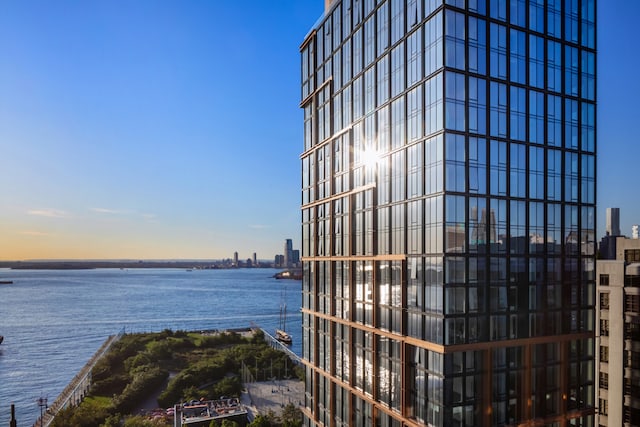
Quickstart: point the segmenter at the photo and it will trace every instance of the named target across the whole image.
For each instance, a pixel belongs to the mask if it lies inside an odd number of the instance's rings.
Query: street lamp
[[[37,403],[40,408],[40,426],[42,427],[44,422],[43,418],[43,414],[48,408],[48,399],[45,397],[41,397],[37,399]]]

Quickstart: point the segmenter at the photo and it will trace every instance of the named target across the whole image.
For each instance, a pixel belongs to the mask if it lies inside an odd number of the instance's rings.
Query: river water
[[[15,403],[18,426],[31,426],[41,413],[37,400],[43,396],[51,403],[110,335],[116,334],[124,328],[125,332],[153,332],[165,330],[205,330],[249,327],[252,321],[272,334],[280,321],[280,307],[285,301],[287,306],[287,329],[293,337],[292,351],[301,355],[301,289],[299,281],[277,280],[272,277],[278,270],[266,269],[203,270],[190,271],[175,269],[116,269],[35,271],[0,269],[0,280],[12,280],[14,284],[0,285],[0,335],[5,336],[0,348],[0,426],[9,425],[11,403]]]

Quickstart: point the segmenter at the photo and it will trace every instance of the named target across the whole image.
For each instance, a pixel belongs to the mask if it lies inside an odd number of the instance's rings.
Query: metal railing
[[[116,335],[110,336],[79,372],[70,382],[55,400],[52,405],[48,406],[43,415],[34,423],[33,427],[45,427],[49,426],[59,411],[70,406],[76,406],[82,401],[89,389],[92,383],[91,373],[93,368],[101,357],[108,352],[112,345],[119,341],[124,334],[124,328]]]

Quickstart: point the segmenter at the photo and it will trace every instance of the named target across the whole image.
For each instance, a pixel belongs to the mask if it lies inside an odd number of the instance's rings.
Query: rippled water
[[[107,338],[125,328],[126,332],[160,331],[164,329],[185,330],[223,329],[245,327],[254,322],[271,332],[278,326],[281,302],[286,298],[288,318],[287,327],[294,340],[292,349],[299,355],[301,351],[300,281],[273,280],[276,270],[265,269],[213,270],[144,269],[136,270],[105,269],[66,271],[27,271],[0,269],[0,280],[14,280],[12,285],[0,285],[0,332],[5,338],[0,347],[0,425],[9,425],[10,404],[15,402],[18,426],[31,426],[41,413],[36,401],[40,397],[47,397],[51,403]]]

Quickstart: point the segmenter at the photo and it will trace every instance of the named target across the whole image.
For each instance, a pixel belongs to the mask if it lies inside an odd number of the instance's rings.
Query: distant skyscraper
[[[292,263],[293,255],[293,250],[292,239],[287,239],[285,240],[284,251],[284,267],[290,267]]]
[[[595,218],[595,0],[327,0],[326,11],[301,44],[301,106],[305,112],[302,169],[303,354],[308,392],[303,409],[306,426],[512,426],[521,425],[594,426]]]
[[[238,252],[234,252],[234,263],[237,267],[238,263]]]
[[[619,208],[606,208],[606,233],[611,236],[621,236],[620,227],[620,212]]]
[[[257,260],[257,255],[254,251],[253,256],[253,265],[256,266],[258,265]]]

